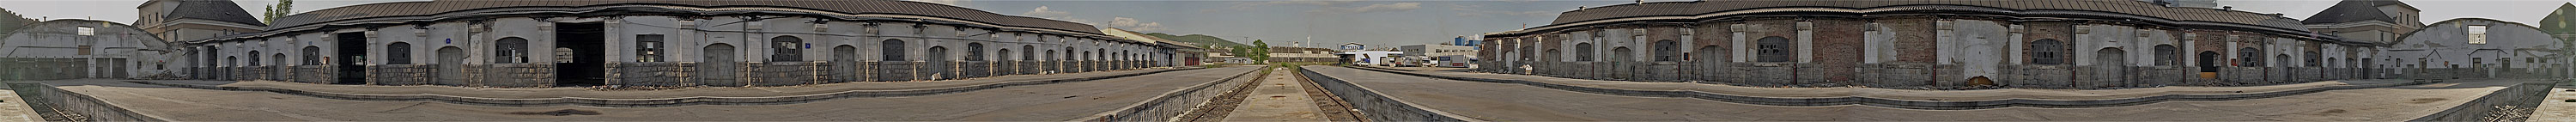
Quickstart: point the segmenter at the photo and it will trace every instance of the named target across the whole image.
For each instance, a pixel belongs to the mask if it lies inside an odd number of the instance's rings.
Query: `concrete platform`
[[[1224,115],[1222,121],[1331,121],[1320,112],[1313,98],[1306,94],[1306,83],[1299,81],[1291,74],[1297,72],[1286,68],[1280,68],[1268,74],[1262,74],[1269,76],[1256,83],[1250,94],[1245,96],[1243,103],[1237,105],[1229,115]]]
[[[2570,91],[2576,89],[2566,88],[2557,88],[2549,90],[2550,93],[2541,102],[2531,115],[2528,120],[2532,122],[2576,122],[2576,102],[2566,102],[2566,100],[2576,99],[2576,91]]]
[[[2381,88],[2325,91],[2298,95],[2257,99],[2216,101],[2172,101],[2123,106],[2088,108],[2048,108],[2016,107],[1964,110],[1924,110],[1855,105],[1811,106],[1781,106],[1745,104],[1686,98],[1621,96],[1558,90],[1524,85],[1447,80],[1337,67],[1306,67],[1317,72],[1374,89],[1384,95],[1421,103],[1422,107],[1444,111],[1471,118],[1493,121],[2403,121],[2429,115],[2461,104],[2514,83],[2509,81],[2476,81]]]
[[[0,122],[40,122],[45,120],[29,105],[28,100],[21,98],[14,90],[0,90]]]
[[[192,89],[119,82],[95,81],[67,81],[47,82],[63,89],[93,96],[157,118],[178,121],[819,121],[1066,121],[1116,109],[1152,98],[1156,95],[1250,71],[1257,67],[1228,67],[1152,74],[1095,81],[1008,87],[957,93],[920,96],[835,99],[804,103],[773,105],[709,105],[635,108],[616,108],[564,106],[507,107],[466,105],[417,101],[365,101],[330,99],[265,92]]]

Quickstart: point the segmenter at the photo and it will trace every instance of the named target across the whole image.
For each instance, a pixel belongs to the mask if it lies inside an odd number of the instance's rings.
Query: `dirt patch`
[[[587,110],[567,109],[560,110],[551,111],[535,112],[511,112],[507,114],[516,115],[543,115],[558,116],[581,115],[601,115],[601,113],[596,111]]]
[[[2446,98],[2419,98],[2417,99],[2413,99],[2408,102],[2408,103],[2413,104],[2419,104],[2435,102],[2447,100]]]

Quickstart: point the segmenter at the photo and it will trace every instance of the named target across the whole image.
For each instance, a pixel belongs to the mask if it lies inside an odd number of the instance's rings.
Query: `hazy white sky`
[[[1545,24],[1558,13],[1582,6],[1598,6],[1631,3],[1631,0],[1474,0],[1400,1],[1326,0],[1254,1],[1099,0],[1059,1],[1005,0],[920,0],[962,6],[1002,14],[1047,18],[1088,23],[1100,27],[1115,27],[1144,32],[1156,32],[1180,34],[1207,34],[1247,43],[1252,39],[1269,40],[1274,46],[1286,46],[1295,41],[1305,41],[1310,35],[1314,41],[1307,47],[1353,42],[1375,45],[1403,45],[1447,42],[1453,37],[1511,30]],[[2487,18],[2518,22],[2537,21],[2558,6],[2575,0],[2406,0],[2408,4],[2424,10],[2422,21],[2428,23],[2463,17]],[[0,7],[31,17],[74,18],[88,18],[131,23],[137,16],[135,8],[144,0],[0,0]],[[2219,4],[2240,10],[2264,13],[2280,13],[2291,18],[2306,18],[2339,0],[2220,0]],[[297,0],[295,10],[300,12],[367,3],[421,0]],[[256,14],[275,0],[236,0],[249,13]]]

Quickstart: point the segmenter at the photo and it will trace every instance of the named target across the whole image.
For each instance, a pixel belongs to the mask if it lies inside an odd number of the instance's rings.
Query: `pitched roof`
[[[2377,6],[2398,5],[2405,5],[2404,3],[2392,0],[2347,0],[2338,3],[2302,21],[2301,24],[2315,24],[2338,23],[2373,20],[2377,20],[2392,23],[2397,23],[2401,21],[2394,17],[2387,16],[2387,14],[2377,8]]]
[[[165,20],[186,19],[202,19],[236,23],[257,26],[267,26],[264,23],[253,17],[235,3],[227,0],[176,0],[176,8],[171,10],[170,14],[161,15]]]

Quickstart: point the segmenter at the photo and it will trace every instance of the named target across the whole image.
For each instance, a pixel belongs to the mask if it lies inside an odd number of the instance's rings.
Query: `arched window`
[[[498,40],[494,48],[493,63],[528,63],[527,58],[528,49],[529,47],[526,40],[518,37],[509,37]]]
[[[308,46],[303,48],[302,49],[302,53],[303,63],[299,65],[323,65],[324,63],[320,54],[322,50],[316,46]]]
[[[1757,48],[1756,50],[1757,62],[1788,62],[1795,61],[1794,53],[1792,51],[1797,45],[1782,37],[1773,36],[1757,39]]]
[[[984,46],[979,43],[968,43],[965,50],[965,54],[964,61],[984,61],[983,48]]]
[[[2053,39],[2040,39],[2040,40],[2032,42],[2028,45],[2032,59],[2031,63],[2041,65],[2057,65],[2064,64],[2067,56],[2065,44]]]
[[[263,66],[263,65],[260,60],[261,59],[259,54],[262,54],[258,51],[250,51],[248,57],[250,58],[244,62],[248,62],[248,66]]]
[[[239,57],[228,56],[222,60],[226,61],[226,65],[235,66],[240,66],[241,62],[242,62]],[[254,54],[254,60],[256,59]]]
[[[951,56],[946,55],[947,51],[943,46],[932,46],[926,50],[925,60],[931,62],[943,62],[952,61],[948,58]]]
[[[1042,61],[1046,61],[1061,60],[1061,59],[1058,55],[1055,50],[1047,50],[1042,53],[1044,55],[1043,58],[1050,58],[1048,59],[1033,59],[1035,60]]]
[[[411,45],[407,43],[403,42],[395,42],[387,45],[386,55],[388,64],[412,64],[411,49]]]
[[[773,43],[771,47],[773,50],[770,62],[789,62],[802,61],[802,53],[803,44],[800,38],[792,36],[778,36],[771,39]]]
[[[1000,50],[996,52],[996,57],[997,57],[995,61],[1012,61],[1012,58],[1010,58],[1012,55],[1012,51],[1011,53],[1010,49],[1004,48],[1006,49],[998,49]]]
[[[1654,61],[1677,61],[1682,59],[1679,54],[1682,50],[1677,47],[1683,46],[1672,40],[1662,40],[1654,42],[1655,56]]]
[[[1067,46],[1069,47],[1065,47],[1062,51],[1063,55],[1062,55],[1055,57],[1055,60],[1062,61],[1069,61],[1078,60],[1073,58],[1081,58],[1079,57],[1074,57],[1078,55],[1076,55],[1076,50],[1072,47]]]
[[[2179,55],[2180,53],[2178,48],[2174,46],[2170,45],[2158,45],[2154,47],[2155,59],[2155,66],[2170,66],[2178,64]]]
[[[2260,57],[2260,50],[2255,48],[2241,48],[2238,53],[2238,62],[2237,66],[2246,67],[2258,67],[2262,66],[2262,57]]]
[[[2308,67],[2324,67],[2325,64],[2326,66],[2326,62],[2318,62],[2318,60],[2321,60],[2321,57],[2326,57],[2326,55],[2316,55],[2316,52],[2306,52],[2307,57],[2300,57],[2300,60],[2308,60]]]
[[[1598,55],[1594,52],[1593,45],[1586,43],[1578,43],[1575,48],[1576,52],[1576,61],[1594,61],[1594,55]]]
[[[900,40],[896,39],[888,39],[881,42],[881,47],[882,51],[883,61],[909,61],[905,57],[904,42]]]
[[[1031,61],[1035,60],[1039,60],[1034,57],[1039,54],[1034,52],[1034,50],[1038,50],[1033,46],[1029,45],[1024,45],[1022,49],[1023,49],[1021,53],[1022,54],[1020,60],[1025,61]]]

